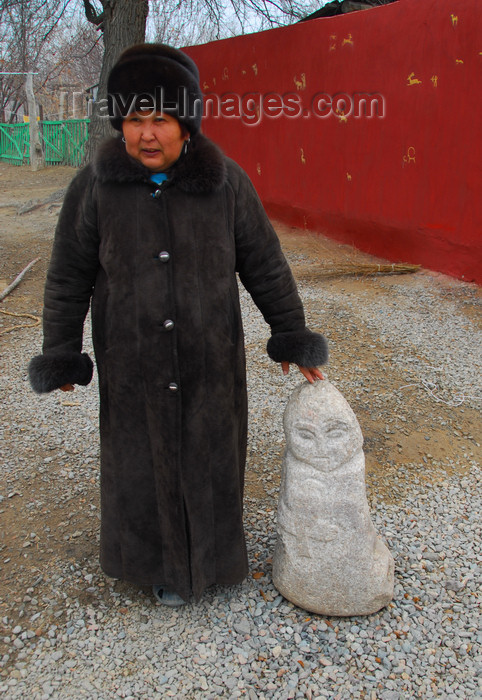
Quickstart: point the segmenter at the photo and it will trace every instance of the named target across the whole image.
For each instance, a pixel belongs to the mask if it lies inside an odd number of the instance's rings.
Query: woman
[[[273,230],[247,175],[200,132],[200,113],[196,106],[202,98],[197,67],[185,53],[162,44],[142,44],[126,50],[113,68],[108,83],[111,123],[123,134],[102,144],[94,162],[78,173],[71,184],[60,215],[45,290],[43,354],[33,359],[29,367],[32,386],[38,393],[90,383],[93,362],[82,350],[83,323],[91,302],[94,345],[100,389],[101,481],[101,564],[107,575],[140,584],[153,584],[158,600],[169,605],[182,604],[192,593],[197,601],[207,585],[240,583],[248,571],[242,516],[247,424],[245,359],[236,271],[272,329],[267,353],[287,371],[291,362],[297,364],[310,382],[323,378],[317,367],[328,359],[324,337],[306,330],[303,310],[294,281]]]

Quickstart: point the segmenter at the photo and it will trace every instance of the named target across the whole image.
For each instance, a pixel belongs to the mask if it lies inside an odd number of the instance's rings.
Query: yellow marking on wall
[[[336,45],[337,35],[330,35],[330,42],[329,50],[332,51],[336,50]]]
[[[306,163],[306,159],[304,153],[304,149],[302,148],[300,149],[301,157],[300,155],[301,162],[304,166]]]
[[[256,168],[257,172],[260,177],[261,174],[261,165],[258,161]]]
[[[300,91],[305,89],[306,87],[306,77],[305,73],[301,73],[301,80],[297,80],[297,76],[294,76],[294,82],[297,90]]]
[[[433,84],[434,87],[437,87],[438,85],[438,77],[437,75],[433,75],[430,80]]]
[[[336,112],[337,115],[339,115],[339,122],[342,123],[347,123],[348,119],[343,110],[341,110],[337,109]]]
[[[464,64],[464,61],[461,59],[457,59],[455,60],[456,64]]]
[[[410,86],[415,85],[422,84],[422,81],[414,77],[415,75],[415,73],[413,72],[408,76],[407,81],[407,85]]]
[[[347,172],[346,175],[346,177],[348,181],[352,181],[352,178],[351,174]]]
[[[213,78],[213,83],[215,87],[216,85],[216,78]]]
[[[222,80],[228,80],[229,78],[228,68],[226,67],[224,67],[222,78]]]
[[[347,38],[345,38],[343,39],[342,46],[344,46],[348,44],[350,45],[354,45],[353,39],[351,33],[349,33]]]
[[[452,13],[451,16],[451,20],[453,28],[454,27],[458,25],[458,16],[457,16]]]
[[[246,70],[243,69],[242,71],[242,75],[246,75]]]
[[[206,90],[210,89],[210,87],[208,83],[207,82],[203,82],[202,88],[204,89],[202,90]]]
[[[258,73],[258,68],[256,63],[252,65],[252,69],[255,75],[259,74]]]
[[[415,159],[416,153],[415,148],[412,146],[407,149],[407,154],[403,156],[403,166],[404,164],[415,163],[416,161],[416,157]]]

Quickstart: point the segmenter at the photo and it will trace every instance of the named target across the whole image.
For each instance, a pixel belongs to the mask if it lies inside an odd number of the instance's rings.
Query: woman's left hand
[[[317,367],[304,367],[297,365],[300,371],[309,383],[313,383],[317,380],[324,380],[324,376]],[[286,375],[289,373],[289,367],[290,363],[286,361],[281,363],[283,374]]]

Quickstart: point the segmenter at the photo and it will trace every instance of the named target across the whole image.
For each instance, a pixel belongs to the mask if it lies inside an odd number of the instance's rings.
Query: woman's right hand
[[[60,390],[65,392],[74,391],[75,389],[74,385],[72,384],[66,384],[61,387],[60,386]]]

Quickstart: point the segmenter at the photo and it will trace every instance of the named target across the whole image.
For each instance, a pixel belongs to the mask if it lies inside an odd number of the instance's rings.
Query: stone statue
[[[273,563],[273,582],[279,592],[294,604],[311,612],[325,615],[344,616],[370,614],[386,606],[393,597],[394,563],[388,548],[378,537],[371,521],[366,495],[363,438],[356,416],[340,392],[327,379],[313,384],[304,383],[293,392],[284,414],[286,448],[283,463],[277,519],[277,539]]]

